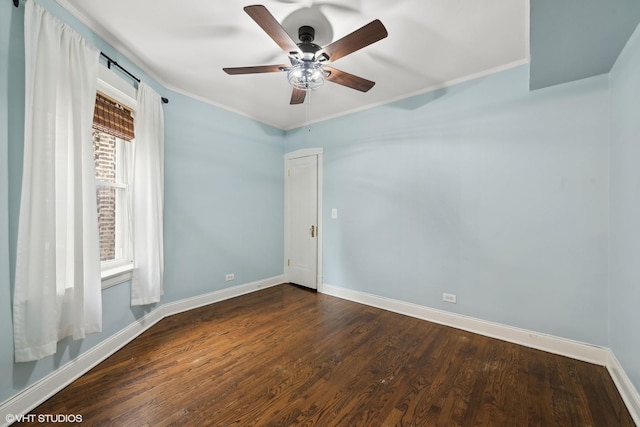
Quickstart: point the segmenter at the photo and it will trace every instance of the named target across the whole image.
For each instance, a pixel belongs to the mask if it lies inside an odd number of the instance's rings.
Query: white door
[[[319,239],[318,202],[318,155],[311,155],[302,157],[288,158],[286,162],[285,189],[285,259],[285,267],[288,281],[306,287],[317,289],[318,273],[318,243]]]

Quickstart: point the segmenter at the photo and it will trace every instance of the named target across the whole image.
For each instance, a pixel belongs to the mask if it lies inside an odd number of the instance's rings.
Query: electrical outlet
[[[443,298],[442,296],[443,301],[451,303],[457,303],[457,299],[456,295],[453,294],[443,293]]]
[[[233,273],[229,274],[228,273],[225,277],[225,281],[231,281],[235,279],[233,278],[235,278]]]

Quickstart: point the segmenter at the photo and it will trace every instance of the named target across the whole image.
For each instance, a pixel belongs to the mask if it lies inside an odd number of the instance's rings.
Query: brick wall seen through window
[[[97,186],[97,205],[100,243],[100,257],[101,261],[107,261],[115,259],[116,255],[116,189],[104,186]],[[94,155],[96,171],[96,179],[112,182],[116,182],[116,137],[101,131],[93,129],[93,137]]]

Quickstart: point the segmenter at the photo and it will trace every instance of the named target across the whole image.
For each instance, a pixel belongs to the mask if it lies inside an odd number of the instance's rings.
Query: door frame
[[[286,153],[284,157],[284,255],[283,264],[285,280],[289,281],[287,260],[290,259],[289,234],[290,236],[289,202],[288,198],[289,184],[289,180],[286,179],[289,168],[289,161],[294,159],[313,156],[317,156],[317,259],[316,290],[320,293],[323,281],[322,256],[323,229],[322,212],[323,178],[323,148],[305,148]]]

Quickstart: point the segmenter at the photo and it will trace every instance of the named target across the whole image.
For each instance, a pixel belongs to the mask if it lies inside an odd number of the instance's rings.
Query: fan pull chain
[[[309,90],[306,95],[305,117],[305,122],[307,125],[307,132],[311,132],[310,118],[311,108],[311,96],[312,92],[313,91]]]

